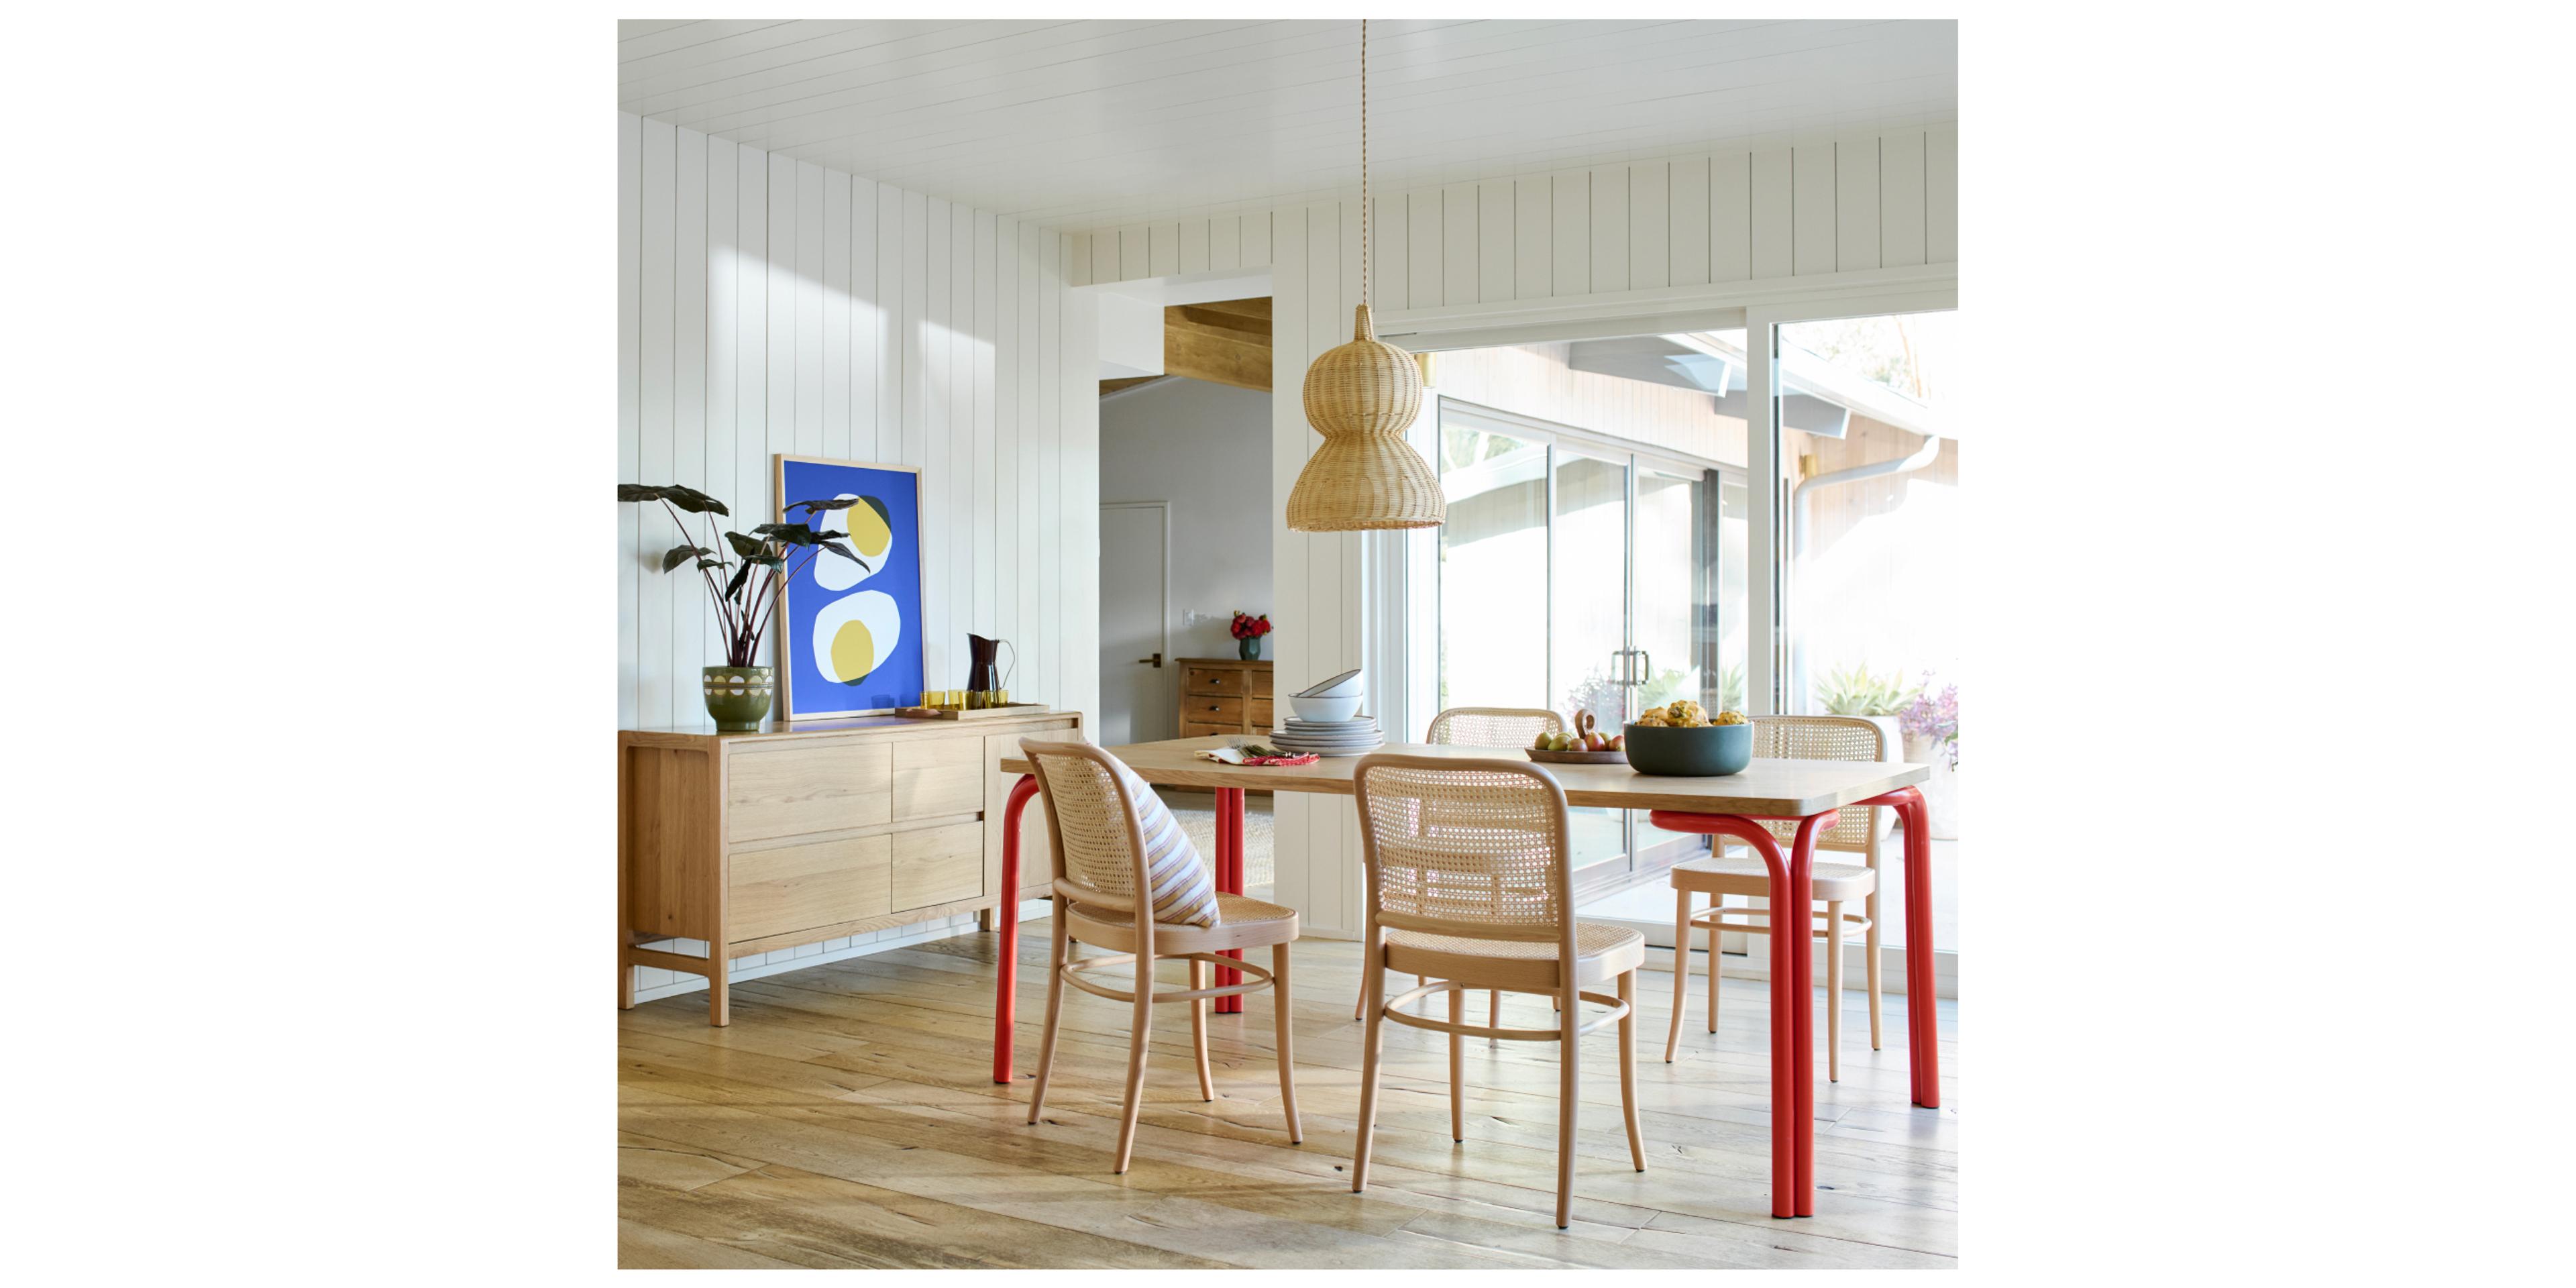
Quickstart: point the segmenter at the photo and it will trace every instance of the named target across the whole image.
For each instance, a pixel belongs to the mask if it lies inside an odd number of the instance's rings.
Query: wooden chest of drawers
[[[1194,737],[1221,734],[1266,734],[1274,728],[1272,678],[1272,664],[1266,660],[1178,658],[1181,686],[1179,713],[1180,737]]]
[[[621,1006],[632,1006],[633,966],[651,965],[709,978],[711,1024],[728,1023],[725,963],[736,957],[1001,906],[999,875],[1003,805],[1016,778],[994,768],[1023,736],[1079,738],[1078,712],[960,721],[868,717],[738,735],[688,730],[630,730],[619,733],[619,965]],[[703,959],[639,946],[664,939],[704,940],[711,948]],[[1032,849],[1024,870],[1047,873],[1041,820]]]

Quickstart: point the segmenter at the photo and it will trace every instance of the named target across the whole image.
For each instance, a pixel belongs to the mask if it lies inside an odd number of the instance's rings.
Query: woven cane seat
[[[1562,987],[1556,970],[1560,944],[1554,940],[1494,940],[1402,930],[1387,931],[1387,968],[1479,987],[1546,989]],[[1637,931],[1604,923],[1576,923],[1577,985],[1613,978],[1639,967],[1644,959],[1644,938]]]
[[[1217,896],[1219,923],[1213,927],[1159,922],[1154,926],[1155,955],[1159,956],[1286,943],[1298,938],[1298,914],[1294,908],[1250,897],[1219,892]],[[1130,913],[1075,905],[1066,912],[1075,940],[1113,951],[1134,951],[1134,931]]]
[[[1669,871],[1674,889],[1708,894],[1767,895],[1771,882],[1765,861],[1749,852],[1738,852],[1678,863]],[[1817,901],[1849,901],[1861,899],[1875,887],[1877,874],[1866,865],[1812,861],[1810,898]]]

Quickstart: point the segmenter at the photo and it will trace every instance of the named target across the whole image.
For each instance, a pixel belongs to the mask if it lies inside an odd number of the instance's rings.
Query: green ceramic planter
[[[1660,776],[1722,776],[1740,773],[1748,767],[1752,756],[1751,724],[1705,726],[1695,728],[1647,726],[1627,723],[1623,729],[1623,742],[1631,767],[1640,774]]]
[[[709,714],[722,732],[755,732],[772,707],[773,669],[768,667],[711,666],[703,668],[704,701]]]

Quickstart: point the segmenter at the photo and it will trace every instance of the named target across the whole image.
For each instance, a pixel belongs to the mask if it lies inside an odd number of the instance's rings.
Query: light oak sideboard
[[[1078,712],[952,720],[876,717],[782,725],[744,734],[698,729],[623,730],[619,735],[619,1004],[633,1006],[634,966],[649,965],[708,978],[710,1024],[729,1023],[726,965],[733,958],[998,907],[1003,808],[1016,777],[995,769],[1022,737],[1079,738]],[[1038,874],[1021,897],[1044,897],[1050,867],[1042,849],[1024,851],[1023,873]],[[703,958],[641,946],[665,939],[703,940],[710,948]]]

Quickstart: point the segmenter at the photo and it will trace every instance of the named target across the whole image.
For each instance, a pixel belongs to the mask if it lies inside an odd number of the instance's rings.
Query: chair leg
[[[1373,1142],[1381,1059],[1380,1046],[1383,1012],[1382,1004],[1384,972],[1373,942],[1366,962],[1362,1003],[1366,1013],[1363,1039],[1361,1103],[1357,1125],[1357,1139],[1352,1170],[1352,1189],[1355,1194],[1364,1190]]]
[[[1879,909],[1879,896],[1874,887],[1864,900],[1864,914],[1869,923],[1865,931],[1867,1001],[1871,1050],[1879,1050],[1881,1045],[1881,980]]]
[[[1560,991],[1556,998],[1560,1019],[1560,1121],[1556,1219],[1559,1230],[1570,1228],[1570,1196],[1574,1165],[1579,1106],[1578,1089],[1579,1056],[1578,1047],[1579,1010],[1570,991]]]
[[[1275,1030],[1279,1075],[1288,1134],[1292,1144],[1302,1143],[1302,1131],[1293,1079],[1293,1003],[1290,988],[1290,943],[1281,943],[1273,946]]]
[[[1708,971],[1707,1030],[1713,1034],[1718,1031],[1723,958],[1720,929],[1713,918],[1707,929],[1710,960]],[[1711,904],[1712,913],[1723,904],[1724,895],[1712,895]]]
[[[1207,1019],[1210,999],[1201,998],[1190,1001],[1193,1045],[1199,1084],[1204,1102],[1212,1102],[1214,1098],[1207,1038]],[[1189,987],[1193,992],[1208,987],[1209,970],[1207,963],[1194,959],[1188,963]]]
[[[1447,1036],[1450,1110],[1453,1143],[1463,1143],[1463,1064],[1461,1035],[1453,1031]],[[1452,987],[1447,994],[1448,1016],[1452,1025],[1463,1023],[1464,990]]]
[[[1691,926],[1692,896],[1688,890],[1677,890],[1673,969],[1674,995],[1664,1060],[1668,1063],[1675,1061],[1679,1034],[1687,999],[1687,983],[1691,949]]]
[[[1488,991],[1489,1007],[1489,1027],[1501,1028],[1500,989],[1493,989]],[[1489,1046],[1498,1045],[1500,1037],[1488,1037]]]
[[[1828,1082],[1838,1082],[1839,1020],[1843,970],[1842,951],[1841,900],[1827,901],[1827,946],[1828,950],[1826,999],[1828,1042]]]
[[[1147,1059],[1152,1018],[1154,982],[1151,957],[1141,952],[1136,957],[1135,998],[1127,1086],[1117,1147],[1115,1173],[1122,1174],[1128,1169],[1141,1105],[1141,1096]]]
[[[1033,1125],[1039,1122],[1055,1054],[1059,1020],[1064,990],[1063,970],[1070,957],[1069,928],[1060,903],[1055,912],[1049,960],[1049,989],[1032,1099],[1027,1122]]]
[[[1636,972],[1632,969],[1618,977],[1617,995],[1629,1010],[1618,1022],[1621,1090],[1626,1129],[1635,1171],[1646,1171],[1637,1098],[1634,1037]]]

